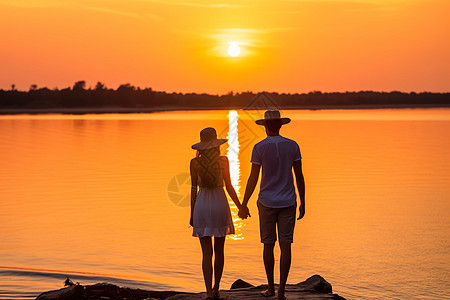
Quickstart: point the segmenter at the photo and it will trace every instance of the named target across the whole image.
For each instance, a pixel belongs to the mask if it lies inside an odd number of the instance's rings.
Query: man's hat
[[[260,119],[255,121],[256,124],[261,125],[265,125],[265,123],[266,121],[281,120],[282,125],[288,124],[291,120],[290,118],[281,118],[280,112],[277,110],[267,110],[264,115],[264,119]]]

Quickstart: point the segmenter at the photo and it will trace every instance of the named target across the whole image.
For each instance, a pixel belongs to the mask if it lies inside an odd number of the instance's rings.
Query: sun
[[[241,50],[239,46],[235,43],[232,43],[228,48],[228,55],[232,57],[238,57],[240,54]]]

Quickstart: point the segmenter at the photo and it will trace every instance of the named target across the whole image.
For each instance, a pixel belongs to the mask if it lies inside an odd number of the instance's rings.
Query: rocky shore
[[[151,300],[162,299],[173,300],[196,299],[205,299],[205,293],[188,293],[172,291],[149,291],[120,287],[106,283],[100,283],[93,285],[85,286],[78,284],[72,284],[68,279],[66,283],[68,287],[59,290],[46,292],[38,296],[35,300]],[[288,300],[300,299],[317,300],[340,299],[346,299],[332,292],[332,285],[319,275],[313,275],[305,281],[297,284],[288,284],[286,288],[286,296]],[[266,285],[254,286],[240,279],[234,282],[229,290],[220,290],[220,299],[226,299],[230,300],[239,299],[276,299],[276,297],[265,297],[260,294],[268,287]]]

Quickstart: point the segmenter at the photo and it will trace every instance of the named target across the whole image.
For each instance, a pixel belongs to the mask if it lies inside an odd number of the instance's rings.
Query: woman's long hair
[[[219,186],[219,181],[221,169],[219,161],[220,157],[220,148],[218,147],[202,150],[198,150],[197,155],[199,163],[199,175],[202,187],[207,188],[213,188]]]

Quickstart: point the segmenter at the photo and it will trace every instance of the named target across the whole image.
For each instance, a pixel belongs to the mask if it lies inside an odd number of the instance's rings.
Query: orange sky
[[[187,92],[226,93],[230,91],[245,91],[308,92],[313,90],[330,91],[413,91],[450,92],[450,0],[305,0],[121,0],[0,0],[0,89],[10,89],[12,83],[20,90],[27,90],[31,85],[64,88],[79,80],[86,80],[88,86],[94,86],[98,80],[113,88],[124,83],[166,91]],[[227,46],[234,41],[241,47],[241,56],[234,58],[227,56]]]

